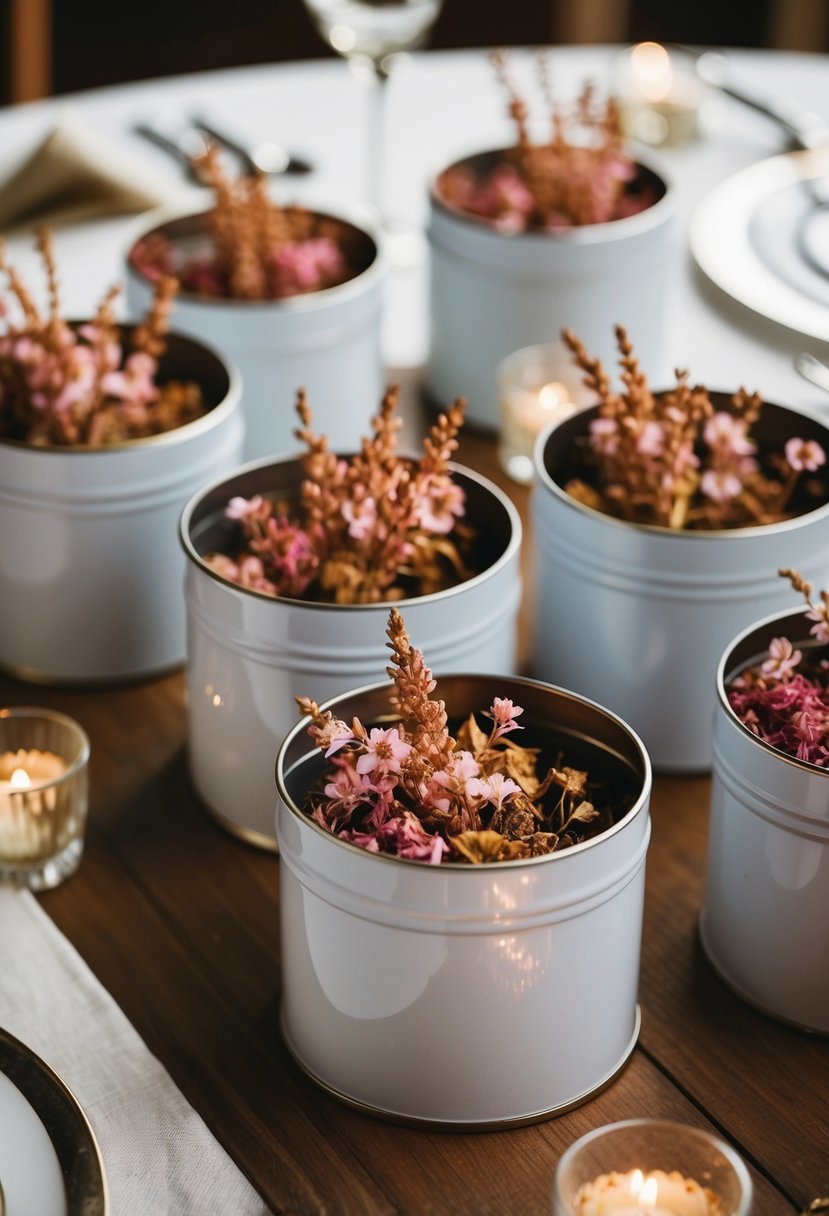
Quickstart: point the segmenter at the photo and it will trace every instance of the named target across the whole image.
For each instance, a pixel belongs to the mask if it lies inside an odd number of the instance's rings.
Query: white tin
[[[829,1035],[829,770],[792,758],[754,736],[740,721],[727,702],[725,688],[740,670],[763,660],[773,637],[787,636],[798,647],[815,647],[804,612],[787,612],[758,621],[733,640],[722,657],[716,678],[711,805],[706,889],[699,927],[704,950],[720,974],[741,997],[777,1018]]]
[[[484,220],[460,214],[443,203],[432,186],[428,230],[431,255],[431,346],[426,376],[429,394],[439,402],[462,395],[468,398],[467,422],[495,430],[499,421],[497,367],[501,360],[520,347],[556,340],[564,327],[572,327],[590,351],[613,363],[613,325],[624,321],[643,366],[660,369],[672,245],[673,191],[655,171],[640,165],[662,195],[640,214],[606,223],[578,226],[562,232],[504,233]],[[491,159],[498,153],[481,153],[469,162]]]
[[[365,271],[337,287],[285,299],[265,302],[207,299],[183,292],[177,296],[173,313],[175,328],[212,344],[231,359],[241,374],[245,435],[244,459],[249,460],[296,450],[294,405],[298,388],[305,387],[318,432],[326,434],[333,450],[357,448],[362,435],[370,432],[370,420],[378,408],[385,387],[381,345],[381,304],[386,265],[376,234],[369,234],[346,213],[327,208],[326,213],[362,231],[374,254]],[[144,235],[159,231],[175,245],[197,246],[204,243],[204,213],[172,218],[164,211],[152,220]],[[132,315],[143,315],[152,300],[153,284],[126,260],[126,299]]]
[[[620,521],[576,502],[562,487],[572,474],[573,443],[586,435],[595,408],[570,418],[540,437],[535,451],[536,481],[532,499],[537,577],[537,615],[532,670],[536,677],[560,683],[601,702],[625,718],[642,737],[657,771],[703,771],[709,769],[715,674],[724,646],[758,614],[784,609],[792,593],[776,570],[791,565],[822,586],[829,580],[829,503],[775,525],[706,532],[681,531]],[[762,442],[780,448],[793,435],[816,439],[829,451],[829,429],[815,418],[766,402],[757,433]],[[725,409],[728,396],[716,392],[711,396]]]
[[[36,446],[0,439],[0,664],[26,679],[56,682],[93,682],[146,676],[182,664],[186,654],[183,558],[176,531],[182,507],[197,487],[234,468],[241,458],[243,431],[238,376],[211,349],[186,337],[171,333],[160,368],[161,377],[197,380],[211,409],[202,417],[165,434],[98,447]]]
[[[238,587],[217,575],[202,560],[202,555],[220,548],[227,528],[221,514],[230,497],[263,494],[294,499],[302,480],[302,466],[295,457],[253,463],[194,497],[184,511],[180,534],[189,559],[186,586],[188,627],[189,749],[191,776],[201,799],[226,828],[262,847],[275,848],[273,759],[280,742],[296,721],[295,695],[306,695],[320,701],[385,675],[388,658],[385,633],[390,604],[331,605],[276,598]],[[511,671],[515,668],[517,616],[521,594],[520,559],[521,523],[514,505],[495,485],[469,470],[453,465],[454,476],[467,493],[467,518],[481,530],[486,566],[479,574],[438,594],[397,601],[417,645],[422,647],[436,670],[453,671],[469,668]]]
[[[285,740],[277,760],[283,1034],[291,1052],[311,1077],[344,1101],[389,1118],[477,1130],[548,1117],[588,1099],[613,1080],[634,1047],[638,1031],[637,993],[646,853],[649,837],[650,766],[642,744],[620,719],[568,692],[529,681],[489,675],[441,677],[437,688],[452,718],[462,718],[503,694],[524,707],[528,730],[563,732],[587,769],[600,752],[612,757],[631,784],[632,809],[603,835],[561,852],[527,861],[475,866],[425,864],[372,854],[342,841],[313,824],[300,808],[321,761],[306,733],[307,718]],[[372,721],[389,714],[388,683],[329,701],[338,716]]]

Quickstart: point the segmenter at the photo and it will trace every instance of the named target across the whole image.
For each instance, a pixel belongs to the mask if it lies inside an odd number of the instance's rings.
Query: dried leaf
[[[489,736],[478,725],[475,715],[471,713],[457,733],[457,743],[459,749],[469,751],[478,758],[485,751]]]
[[[449,843],[471,863],[476,864],[501,860],[504,847],[510,845],[500,833],[487,830],[482,831],[468,831],[449,837]]]
[[[583,801],[575,808],[562,826],[561,831],[563,832],[569,828],[573,822],[590,823],[599,817],[600,812],[589,802]]]

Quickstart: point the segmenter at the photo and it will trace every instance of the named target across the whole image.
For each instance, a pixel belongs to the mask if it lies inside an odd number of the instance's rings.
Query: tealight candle
[[[552,424],[572,414],[577,408],[575,398],[581,395],[578,378],[562,344],[551,343],[523,348],[506,357],[497,368],[501,414],[499,445],[499,459],[504,470],[513,480],[526,484],[531,482],[533,474],[533,451],[537,437]]]
[[[588,1133],[564,1152],[555,1173],[553,1216],[747,1216],[751,1209],[752,1183],[742,1159],[724,1141],[706,1130],[667,1121],[640,1119],[609,1125]]]
[[[676,1171],[667,1173],[659,1169],[646,1174],[642,1170],[634,1169],[623,1174],[616,1172],[601,1175],[581,1186],[574,1199],[573,1210],[581,1216],[726,1216],[718,1198],[714,1193]]]
[[[0,710],[0,787],[0,879],[41,889],[56,885],[77,867],[82,851],[87,805],[87,763],[90,749],[85,733],[74,720],[48,710],[19,708]]]
[[[616,89],[623,127],[628,135],[652,146],[679,145],[695,140],[699,134],[699,110],[702,98],[702,84],[678,55],[670,55],[665,47],[653,42],[645,42],[633,47],[625,56],[620,67]]]

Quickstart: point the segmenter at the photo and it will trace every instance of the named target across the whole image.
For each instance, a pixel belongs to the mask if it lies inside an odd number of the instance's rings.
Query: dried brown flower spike
[[[825,454],[818,443],[790,437],[782,451],[762,451],[749,433],[761,414],[761,396],[741,388],[730,399],[730,409],[717,409],[704,386],[690,386],[687,371],[677,370],[675,388],[661,394],[652,393],[623,326],[615,326],[623,390],[614,391],[600,360],[590,356],[572,330],[563,330],[562,337],[584,374],[584,383],[599,398],[598,415],[591,423],[584,476],[572,478],[565,487],[572,496],[592,508],[629,521],[680,529],[717,529],[773,523],[785,518],[795,486],[802,472],[813,472],[825,463]]]
[[[543,856],[598,834],[613,824],[620,810],[618,791],[604,796],[601,809],[596,807],[588,773],[565,764],[561,756],[539,776],[543,753],[539,747],[522,747],[506,736],[523,729],[516,720],[525,711],[508,699],[496,697],[485,715],[492,725],[483,730],[473,713],[459,727],[456,738],[451,736],[444,702],[431,696],[437,686],[421,652],[412,646],[401,614],[392,608],[387,630],[392,658],[388,671],[395,684],[391,705],[401,718],[390,726],[368,728],[356,718],[349,725],[307,698],[296,698],[301,712],[311,717],[309,732],[329,762],[319,788],[312,793],[309,813],[319,826],[369,851],[435,863],[446,861],[475,864]]]

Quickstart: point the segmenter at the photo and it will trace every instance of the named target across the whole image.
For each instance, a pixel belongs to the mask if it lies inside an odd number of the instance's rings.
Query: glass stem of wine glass
[[[389,65],[385,59],[377,60],[371,59],[372,72],[368,80],[368,121],[366,125],[366,171],[365,188],[367,201],[375,213],[377,222],[382,226],[385,219],[385,198],[384,191],[386,96],[389,73]]]

